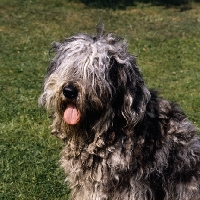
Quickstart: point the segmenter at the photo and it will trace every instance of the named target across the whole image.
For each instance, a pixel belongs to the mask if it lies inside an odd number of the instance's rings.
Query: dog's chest
[[[130,197],[126,199],[129,200],[141,199],[148,194],[149,187],[147,183],[144,184],[139,181],[136,182],[136,176],[133,172],[134,161],[132,160],[132,156],[130,150],[129,153],[123,152],[122,147],[117,146],[117,148],[107,149],[108,152],[105,152],[98,155],[90,154],[85,151],[80,152],[79,155],[73,156],[72,151],[67,145],[66,148],[63,150],[61,162],[64,169],[67,175],[68,175],[66,180],[69,182],[72,190],[72,197],[74,194],[75,198],[74,199],[88,200],[88,198],[92,200],[102,200],[106,199],[127,200],[123,197]],[[90,198],[87,196],[90,195]],[[143,185],[143,187],[140,186]]]

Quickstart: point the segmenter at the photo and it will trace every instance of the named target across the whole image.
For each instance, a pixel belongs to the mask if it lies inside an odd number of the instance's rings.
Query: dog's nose
[[[74,99],[78,96],[78,92],[77,88],[71,85],[67,85],[69,86],[65,86],[63,89],[63,93],[66,98],[70,99]]]

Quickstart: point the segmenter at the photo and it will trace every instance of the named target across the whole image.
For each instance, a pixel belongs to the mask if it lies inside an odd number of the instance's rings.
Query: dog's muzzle
[[[67,85],[69,86],[65,86],[63,89],[63,94],[66,98],[71,100],[77,98],[78,94],[78,91],[76,87],[71,85]]]
[[[74,125],[78,124],[79,121],[81,116],[80,111],[77,107],[76,103],[76,99],[78,96],[78,90],[75,86],[71,85],[66,85],[68,86],[63,87],[63,94],[67,100],[68,100],[63,114],[63,118],[66,124],[70,125]]]

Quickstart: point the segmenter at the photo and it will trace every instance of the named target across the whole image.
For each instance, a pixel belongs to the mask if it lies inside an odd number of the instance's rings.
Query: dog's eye
[[[119,86],[118,85],[118,80],[119,78],[117,66],[113,66],[110,70],[109,74],[109,78],[112,82],[115,87]]]

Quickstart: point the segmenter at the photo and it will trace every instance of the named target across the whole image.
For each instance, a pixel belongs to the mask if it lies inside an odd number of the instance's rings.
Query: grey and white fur
[[[51,61],[44,82],[43,91],[38,102],[52,113],[53,122],[51,126],[53,134],[64,141],[65,146],[61,153],[61,165],[64,170],[71,189],[71,199],[76,200],[200,200],[200,142],[197,136],[198,132],[178,106],[159,97],[155,91],[151,91],[146,87],[139,69],[136,64],[136,57],[130,54],[127,49],[127,42],[111,33],[105,33],[103,28],[99,28],[96,35],[78,34],[70,37],[59,43],[54,43],[52,49],[56,55]],[[68,124],[63,116],[70,104],[80,118],[73,124]]]

